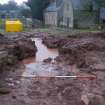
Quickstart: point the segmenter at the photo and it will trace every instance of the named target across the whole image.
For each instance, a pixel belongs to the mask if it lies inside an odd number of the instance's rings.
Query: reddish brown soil
[[[101,94],[105,94],[104,92],[105,88],[104,89],[105,83],[101,81],[105,81],[105,46],[105,33],[103,32],[99,33],[85,33],[71,36],[63,37],[50,36],[47,38],[43,39],[44,44],[48,46],[49,47],[53,48],[53,44],[55,49],[55,47],[59,48],[59,53],[60,55],[55,59],[59,62],[65,62],[65,64],[70,65],[77,65],[77,66],[80,70],[79,74],[80,73],[86,73],[93,74],[97,76],[97,78],[94,82],[90,81],[85,81],[87,85],[86,86],[83,90],[86,88],[88,89],[86,90],[92,90],[89,94],[87,91],[83,97],[82,97],[85,102],[85,104],[81,103],[84,105],[86,105],[87,99],[88,96],[88,101],[89,101],[87,105],[105,105],[105,97]],[[49,40],[50,38],[50,42]]]
[[[11,74],[13,80],[12,81],[10,77],[5,77],[8,79],[3,78],[4,81],[6,86],[0,86],[3,87],[7,87],[5,92],[9,94],[4,94],[0,95],[0,105],[105,105],[105,40],[104,33],[96,33],[94,34],[90,33],[86,33],[84,34],[64,37],[57,37],[53,36],[45,37],[43,39],[43,43],[52,48],[59,48],[59,51],[60,55],[55,59],[58,61],[56,65],[59,68],[54,68],[60,72],[62,71],[62,70],[66,72],[66,75],[93,75],[97,77],[97,78],[93,80],[87,79],[81,79],[61,78],[63,79],[51,78],[32,79],[26,78],[16,78],[17,72],[21,73],[20,72],[21,70]],[[59,62],[63,62],[63,65],[60,65]],[[12,86],[11,87],[11,83],[16,84]],[[10,91],[8,90],[10,87]]]

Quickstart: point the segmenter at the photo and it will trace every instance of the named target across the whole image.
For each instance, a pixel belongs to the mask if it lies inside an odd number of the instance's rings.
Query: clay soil
[[[60,72],[63,70],[66,76],[67,75],[78,75],[93,76],[97,77],[94,79],[88,78],[81,78],[77,79],[69,78],[27,78],[17,77],[17,75],[20,75],[24,70],[24,65],[17,69],[18,68],[14,68],[13,67],[13,72],[8,73],[1,76],[0,97],[0,105],[105,105],[105,33],[86,33],[78,34],[70,36],[62,36],[46,35],[43,33],[29,32],[31,33],[25,33],[21,34],[26,38],[24,43],[28,42],[26,40],[31,36],[35,37],[39,37],[40,36],[40,34],[44,44],[49,48],[58,48],[59,50],[59,56],[55,59],[57,63],[53,64],[56,65],[56,70]],[[15,46],[17,45],[21,47],[17,47],[20,49],[18,53],[19,55],[23,54],[24,56],[20,56],[18,60],[16,57],[16,61],[21,62],[20,57],[23,59],[30,55],[30,51],[29,53],[24,55],[24,54],[20,44],[20,39],[18,39],[18,42],[16,41],[17,37],[15,37],[15,42],[16,40]],[[34,45],[31,50],[31,56],[33,56],[33,48],[36,49]],[[18,57],[14,53],[12,56]],[[13,51],[14,50],[10,50],[11,55]],[[11,63],[15,65],[19,63]],[[2,48],[5,44],[1,44],[3,45]],[[25,45],[23,44],[22,48]],[[21,44],[23,42],[22,37],[22,41]],[[33,45],[32,43],[31,41],[31,45]],[[9,47],[5,47],[5,49],[7,48]],[[29,50],[30,50],[28,47],[28,52]],[[26,49],[25,52],[27,51]]]

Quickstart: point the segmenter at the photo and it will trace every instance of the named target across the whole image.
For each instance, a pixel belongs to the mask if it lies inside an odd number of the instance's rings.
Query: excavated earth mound
[[[65,100],[65,97],[70,100],[71,103],[66,103],[63,105],[101,105],[105,105],[105,66],[105,34],[104,32],[101,32],[97,33],[85,33],[67,36],[61,36],[57,37],[55,36],[51,36],[43,38],[43,41],[46,46],[51,48],[55,48],[55,47],[59,49],[59,55],[55,60],[59,62],[62,62],[68,65],[76,65],[76,66],[79,70],[77,74],[87,74],[91,75],[91,74],[96,76],[96,79],[92,81],[90,80],[83,80],[83,79],[77,82],[77,83],[76,82],[71,79],[73,84],[73,89],[75,90],[72,90],[72,84],[68,87],[67,91],[64,91],[64,94],[59,94],[61,95],[60,98],[64,100]],[[71,99],[69,95],[67,94],[71,94],[73,96],[74,94],[75,99]],[[80,87],[78,89],[77,88],[76,90],[74,84],[75,84]],[[79,97],[80,95],[81,99],[76,99],[76,97]],[[65,81],[65,83],[67,82],[67,78]],[[80,82],[81,86],[79,86],[78,82],[79,84]],[[63,86],[66,88],[66,84]],[[59,82],[57,83],[62,83],[58,80]],[[75,91],[76,93],[78,95],[75,95]],[[79,90],[80,94],[78,91]],[[80,92],[81,91],[82,89],[82,92]],[[72,94],[73,91],[73,95]],[[67,100],[66,102],[68,102]],[[70,80],[69,81],[70,83]],[[67,96],[69,97],[66,97]],[[81,100],[83,101],[80,101]],[[72,103],[73,102],[75,103]]]
[[[0,34],[0,71],[2,71],[10,69],[10,67],[13,67],[13,65],[17,65],[17,63],[18,61],[23,59],[29,57],[35,56],[35,54],[37,50],[37,49],[34,42],[30,41],[32,40],[21,36],[20,35],[20,39],[19,36],[14,38],[10,38],[3,36],[5,35]]]
[[[105,34],[104,32],[102,33],[85,33],[69,36],[55,37],[57,36],[51,36],[43,38],[43,41],[46,46],[50,48],[59,48],[59,55],[60,53],[59,57],[56,58],[56,60],[61,61],[59,60],[63,61],[62,60],[66,62],[71,65],[75,64],[80,68],[88,68],[92,70],[105,70],[105,65],[104,67],[105,63]]]

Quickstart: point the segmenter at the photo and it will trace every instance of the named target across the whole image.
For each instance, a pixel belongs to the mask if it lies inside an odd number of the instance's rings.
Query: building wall
[[[85,3],[83,0],[55,0],[57,5],[55,7],[57,6],[57,8],[55,12],[53,11],[54,12],[49,11],[51,12],[45,12],[45,24],[57,26],[63,26],[71,28],[75,27],[79,28],[80,26],[81,28],[84,27],[82,28],[93,26],[96,24],[96,12],[92,13],[85,10],[83,10],[83,7],[85,6],[81,6]],[[89,0],[85,0],[87,1]]]
[[[64,0],[63,14],[63,25],[68,27],[73,28],[73,23],[74,25],[73,20],[74,20],[73,17],[73,9],[71,0]]]
[[[48,25],[52,25],[57,26],[57,12],[45,12],[45,24]]]
[[[73,20],[74,20],[73,17],[73,12],[72,1],[70,0],[56,0],[56,5],[57,3],[60,5],[57,5],[57,9],[58,7],[57,11],[53,12],[55,11],[51,12],[50,10],[50,12],[46,11],[45,14],[45,24],[50,25],[60,26],[64,26],[68,27],[73,28],[73,23],[74,25]],[[58,2],[58,1],[63,1],[59,3]]]

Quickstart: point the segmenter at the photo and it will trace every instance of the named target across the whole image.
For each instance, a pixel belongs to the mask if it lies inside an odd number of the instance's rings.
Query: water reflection
[[[35,58],[29,58],[24,60],[23,62],[25,66],[25,73],[24,71],[23,76],[26,76],[24,77],[29,76],[33,76],[31,75],[40,76],[52,76],[59,75],[57,71],[53,69],[55,68],[53,64],[43,64],[42,62],[43,60],[48,58],[51,57],[53,59],[57,57],[58,55],[58,49],[49,49],[43,44],[41,39],[36,38],[32,38],[32,41],[35,41],[35,45],[37,46],[37,50],[38,50]]]
[[[45,65],[41,63],[34,63],[26,65],[26,69],[24,73],[23,74],[24,77],[28,77],[27,76],[31,77],[32,75],[37,76],[54,76],[59,75],[59,72],[54,69],[57,67],[53,67],[55,66],[51,64],[47,64]]]
[[[23,60],[23,64],[26,65],[30,64],[37,61],[35,59],[34,57],[31,57]]]
[[[34,38],[31,40],[35,41],[35,45],[37,46],[37,51],[38,49],[36,56],[36,62],[39,62],[44,60],[45,59],[49,58],[50,57],[54,59],[55,58],[58,56],[58,49],[48,49],[43,43],[42,45],[42,40],[37,38]]]

